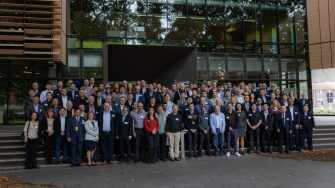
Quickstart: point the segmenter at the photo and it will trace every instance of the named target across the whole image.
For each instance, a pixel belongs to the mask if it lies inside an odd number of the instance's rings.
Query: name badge
[[[295,112],[295,114],[298,114],[298,112]]]
[[[289,118],[285,119],[288,120],[289,120]]]
[[[83,119],[82,122],[83,125],[85,123]]]
[[[184,110],[189,111],[188,107],[187,109]]]
[[[250,118],[252,115],[253,114],[249,114]]]
[[[240,116],[240,114],[237,115]]]
[[[77,132],[79,131],[79,127],[77,125],[75,128],[76,133]]]
[[[75,97],[78,97],[78,95],[75,95]]]
[[[140,116],[141,119],[145,118],[143,117],[145,116]]]
[[[227,116],[226,119],[229,119],[229,116]]]
[[[208,120],[208,117],[205,117],[206,120]]]
[[[189,119],[192,119],[192,116],[188,116]]]
[[[48,106],[48,104],[44,104],[44,106]]]
[[[220,122],[221,121],[224,119],[220,118]]]
[[[38,110],[41,112],[42,112],[42,109]]]
[[[308,117],[308,119],[311,119],[311,117]]]
[[[179,121],[179,118],[175,118],[176,121]]]
[[[128,125],[128,122],[124,122],[125,125]]]
[[[112,117],[115,117],[115,114],[113,114]]]
[[[195,124],[194,120],[192,123],[193,124]]]

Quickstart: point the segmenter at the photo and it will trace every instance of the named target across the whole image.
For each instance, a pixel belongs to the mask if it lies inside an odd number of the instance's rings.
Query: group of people
[[[112,164],[116,161],[115,156],[119,156],[120,161],[128,161],[153,163],[167,160],[180,161],[180,148],[181,134],[186,133],[186,144],[189,158],[206,155],[223,156],[235,155],[239,157],[245,153],[245,145],[248,153],[272,152],[275,147],[281,154],[284,150],[288,154],[293,150],[301,151],[305,149],[313,150],[312,135],[315,126],[311,102],[303,92],[298,100],[294,91],[284,93],[274,82],[268,87],[266,83],[258,83],[254,82],[247,84],[241,82],[235,86],[228,82],[219,84],[213,80],[201,84],[189,83],[175,83],[169,88],[159,83],[147,83],[143,80],[134,82],[123,81],[119,83],[102,83],[96,84],[94,78],[84,79],[83,86],[72,80],[65,82],[59,79],[56,85],[47,84],[42,92],[38,82],[32,83],[25,106],[26,122],[24,128],[24,141],[26,145],[26,169],[37,168],[36,153],[42,142],[44,149],[46,164],[71,163],[72,167],[79,166],[83,160],[84,151],[86,151],[87,162],[90,167],[96,165],[94,155],[96,151],[100,152],[104,164]],[[304,143],[307,138],[307,149]]]

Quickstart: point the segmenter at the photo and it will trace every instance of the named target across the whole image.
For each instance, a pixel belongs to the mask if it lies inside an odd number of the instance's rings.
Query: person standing
[[[227,151],[226,156],[229,157],[230,157],[231,147],[231,142],[233,142],[234,150],[234,154],[239,157],[242,156],[238,153],[237,142],[237,115],[236,111],[234,111],[231,103],[228,103],[225,113],[226,123],[226,127],[227,143]]]
[[[166,159],[166,139],[165,129],[166,117],[168,117],[164,114],[162,106],[159,106],[157,109],[156,117],[159,123],[159,151],[157,153],[159,157],[158,157],[161,161],[165,161]]]
[[[88,162],[88,166],[96,165],[95,164],[93,160],[94,158],[94,153],[96,149],[96,143],[98,142],[99,138],[99,128],[98,123],[95,119],[94,114],[93,112],[88,112],[87,116],[87,120],[84,125],[85,129],[85,146],[87,157]]]
[[[216,106],[214,107],[214,111],[210,116],[210,120],[211,130],[213,137],[213,144],[215,148],[215,151],[214,156],[222,156],[223,154],[224,137],[225,127],[226,125],[224,113],[220,112],[220,106]]]
[[[167,116],[166,120],[165,131],[167,136],[169,140],[169,150],[170,160],[173,161],[180,161],[179,154],[180,133],[182,130],[182,119],[180,115],[178,113],[179,108],[178,105],[173,105],[172,112],[172,113]]]
[[[248,152],[250,155],[253,151],[254,145],[254,140],[255,138],[256,146],[256,153],[260,154],[259,143],[260,130],[259,126],[260,126],[262,122],[260,113],[256,111],[258,110],[257,109],[256,104],[252,104],[251,107],[251,109],[247,116],[247,121],[249,137],[249,148]]]
[[[83,144],[85,136],[85,130],[84,125],[85,121],[84,117],[81,117],[81,110],[76,108],[75,112],[75,116],[70,118],[69,121],[69,126],[68,124],[66,133],[68,141],[72,144],[72,156],[71,167],[80,166],[82,160],[83,148]]]
[[[263,110],[261,113],[262,120],[261,129],[261,138],[262,142],[261,149],[262,147],[262,152],[265,152],[272,153],[272,148],[271,150],[272,142],[272,137],[274,129],[273,130],[274,124],[274,120],[273,113],[269,111],[269,107],[267,103],[266,103],[264,104],[263,105]]]
[[[65,130],[66,132],[66,127],[68,118],[66,118],[66,111],[62,106],[59,110],[59,114],[55,119],[55,132],[56,150],[56,164],[59,164],[60,162],[60,156],[61,146],[63,150],[63,163],[67,161],[68,159],[68,151],[66,135]]]
[[[26,121],[24,128],[24,141],[26,145],[25,165],[25,168],[28,169],[33,169],[38,168],[37,164],[36,157],[37,150],[39,146],[39,127],[38,116],[36,112],[32,112],[30,118],[30,120]]]
[[[201,107],[201,116],[200,114],[198,119],[199,123],[199,131],[200,143],[198,149],[200,158],[201,156],[202,158],[203,154],[202,150],[204,146],[204,142],[205,142],[206,150],[206,155],[211,156],[210,149],[210,133],[209,135],[210,129],[210,119],[205,106]]]
[[[302,109],[303,111],[300,116],[300,128],[302,131],[303,136],[302,134],[300,145],[301,143],[300,148],[303,149],[305,148],[304,141],[306,137],[307,139],[308,150],[313,151],[313,131],[315,131],[315,123],[313,114],[309,110],[309,106],[310,105],[306,104],[305,105]]]
[[[287,111],[290,113],[292,121],[293,126],[292,129],[292,145],[290,149],[291,150],[293,150],[293,143],[295,146],[296,151],[301,151],[300,144],[299,145],[302,135],[300,127],[299,129],[300,125],[300,113],[298,108],[294,106],[294,100],[290,98],[289,97],[288,102]]]
[[[278,148],[279,153],[282,153],[283,149],[283,144],[285,140],[285,151],[286,153],[290,153],[289,149],[292,141],[291,137],[292,131],[292,121],[290,113],[286,111],[286,107],[285,106],[281,106],[280,111],[280,116],[277,120],[277,124],[276,129],[277,129],[277,133],[279,133],[279,150]]]
[[[144,120],[144,125],[146,133],[145,132],[147,142],[148,154],[147,159],[147,163],[156,163],[154,162],[158,161],[157,154],[159,142],[159,122],[155,114],[155,109],[151,107],[150,107],[147,115]]]
[[[239,150],[240,154],[244,154],[244,140],[246,136],[246,131],[247,127],[246,122],[246,112],[244,111],[243,110],[242,104],[238,103],[236,105],[237,123],[237,147]],[[240,145],[240,150],[239,148]]]
[[[147,113],[143,110],[144,106],[143,103],[139,102],[137,105],[138,110],[137,112],[133,114],[133,135],[135,139],[136,151],[135,150],[136,156],[135,162],[137,162],[141,161],[141,158],[145,150],[144,143],[144,137],[145,139],[144,130],[144,121],[146,114]]]
[[[198,114],[196,110],[195,112],[195,107],[193,103],[189,104],[189,110],[187,111],[185,111],[185,116],[184,114],[185,120],[184,119],[185,127],[188,131],[187,136],[188,136],[189,152],[188,156],[189,158],[193,157],[197,158],[198,157],[197,148],[197,140],[199,123],[198,120]]]
[[[41,123],[41,130],[43,137],[44,144],[45,158],[46,164],[52,164],[53,162],[53,151],[55,135],[54,136],[55,130],[55,114],[53,110],[54,109],[48,109],[46,113],[44,118],[42,118]]]
[[[131,149],[131,142],[132,138],[133,128],[132,118],[129,112],[129,111],[128,107],[123,107],[122,112],[120,116],[117,116],[116,125],[116,138],[119,139],[120,145],[120,156],[121,160],[125,160],[126,164],[131,158],[130,159]],[[124,153],[125,148],[127,152],[127,158],[125,155],[125,151]]]
[[[100,139],[100,144],[101,144],[104,161],[103,164],[105,165],[109,163],[112,164],[114,163],[114,148],[116,128],[116,116],[115,111],[110,111],[110,103],[106,101],[103,105],[103,111],[99,117],[98,123],[99,125],[99,129],[100,135],[99,133]]]

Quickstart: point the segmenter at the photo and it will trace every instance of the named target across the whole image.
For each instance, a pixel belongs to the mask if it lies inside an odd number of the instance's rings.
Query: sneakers
[[[230,152],[227,152],[226,155],[228,157],[230,157]]]
[[[234,154],[238,157],[241,157],[241,154],[238,152],[237,152]]]

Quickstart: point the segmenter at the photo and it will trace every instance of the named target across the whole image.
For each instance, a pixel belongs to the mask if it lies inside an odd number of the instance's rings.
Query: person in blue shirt
[[[220,113],[220,108],[219,106],[215,106],[214,111],[210,116],[210,120],[211,132],[213,136],[213,143],[215,148],[215,152],[214,155],[216,156],[221,155],[222,157],[223,153],[224,137],[224,135],[226,122],[225,121],[225,117],[223,113],[221,111]]]

